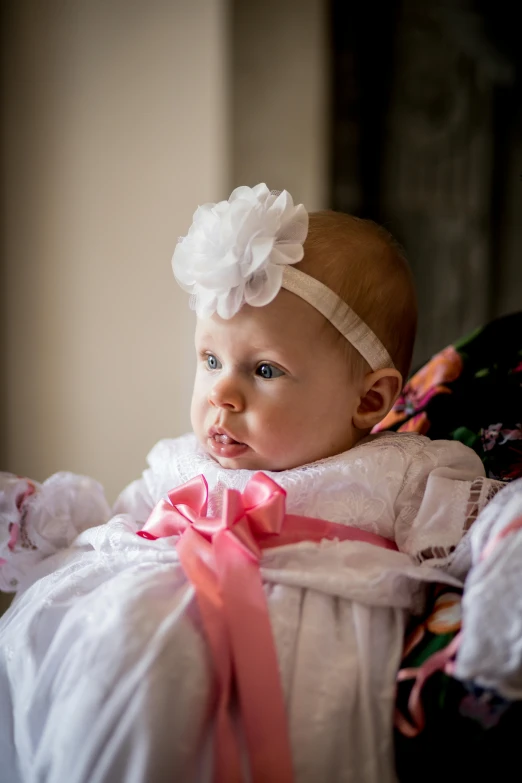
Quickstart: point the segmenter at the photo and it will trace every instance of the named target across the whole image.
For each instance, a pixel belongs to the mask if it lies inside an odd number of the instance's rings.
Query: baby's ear
[[[401,373],[395,369],[388,368],[368,373],[365,377],[363,383],[363,389],[358,407],[353,417],[353,423],[356,428],[363,430],[370,430],[383,419],[392,408],[402,389],[403,381]]]

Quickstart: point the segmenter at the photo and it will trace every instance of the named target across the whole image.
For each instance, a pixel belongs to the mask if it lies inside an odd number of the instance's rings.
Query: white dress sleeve
[[[423,438],[424,448],[412,457],[395,504],[395,540],[400,550],[410,555],[418,562],[429,560],[431,565],[443,566],[448,565],[457,546],[482,509],[504,484],[486,478],[481,460],[473,450],[456,441],[431,441]]]
[[[110,509],[100,484],[93,479],[61,471],[53,475],[42,484],[7,473],[0,473],[0,591],[15,592],[21,579],[41,560],[70,545],[77,535],[86,529],[106,522],[110,516]]]

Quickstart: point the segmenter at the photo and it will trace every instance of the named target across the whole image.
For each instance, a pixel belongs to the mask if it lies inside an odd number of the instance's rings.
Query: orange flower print
[[[450,392],[442,385],[457,380],[462,370],[462,359],[453,346],[449,346],[434,357],[411,378],[405,389],[409,387],[409,398],[418,407],[426,403],[426,397],[430,398],[438,391]]]
[[[445,385],[457,379],[462,372],[462,359],[453,346],[449,346],[436,355],[413,376],[404,388],[403,392],[386,418],[374,428],[374,432],[383,431],[409,418],[414,414],[419,414],[433,396],[442,393],[450,393],[450,389]],[[424,420],[418,420],[417,425],[422,424],[422,429],[412,424],[411,428],[402,431],[416,431],[425,434],[430,426],[426,416]]]
[[[459,630],[461,625],[461,597],[459,593],[445,592],[435,600],[433,611],[427,621],[427,628],[431,633],[439,635],[444,634],[453,633]]]
[[[430,424],[425,411],[414,416],[398,428],[398,432],[417,432],[420,434],[424,435],[428,432]]]

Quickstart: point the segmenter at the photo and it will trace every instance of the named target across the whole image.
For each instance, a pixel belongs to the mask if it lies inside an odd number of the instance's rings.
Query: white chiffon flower
[[[182,288],[192,294],[191,305],[200,317],[208,317],[215,313],[226,319],[233,317],[245,303],[254,306],[263,306],[273,300],[281,288],[284,265],[298,263],[304,256],[303,246],[308,230],[308,214],[302,204],[296,206],[287,190],[277,194],[271,193],[264,183],[252,188],[244,186],[234,190],[227,201],[202,205],[194,213],[193,222],[187,235],[179,240],[172,259],[174,275]]]

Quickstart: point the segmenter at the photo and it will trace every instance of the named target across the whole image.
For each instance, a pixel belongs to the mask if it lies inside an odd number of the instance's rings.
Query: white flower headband
[[[303,245],[308,232],[308,213],[302,204],[295,206],[288,191],[270,192],[264,183],[252,188],[244,186],[234,190],[228,201],[200,206],[194,214],[188,235],[179,239],[172,260],[174,275],[182,288],[192,294],[191,306],[201,318],[209,317],[215,313],[226,320],[232,318],[245,303],[254,306],[264,306],[275,298],[281,287],[299,296],[320,312],[356,349],[374,370],[394,367],[388,352],[374,333],[333,291],[314,278],[291,266],[302,260],[304,253]]]

